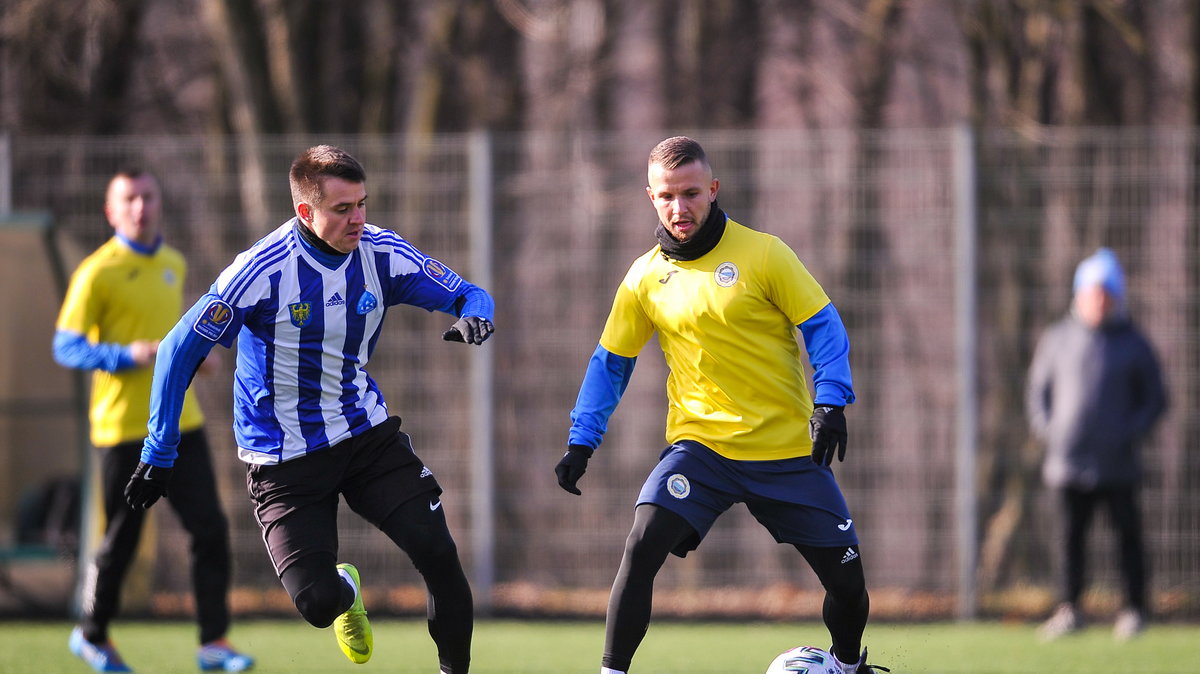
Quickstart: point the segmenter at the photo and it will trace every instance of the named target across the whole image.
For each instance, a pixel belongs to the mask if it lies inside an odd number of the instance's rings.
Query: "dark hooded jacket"
[[[1122,309],[1098,328],[1088,326],[1071,313],[1050,327],[1040,339],[1030,368],[1026,401],[1028,414],[1033,431],[1045,443],[1044,480],[1048,486],[1088,489],[1135,484],[1141,474],[1138,447],[1168,406],[1160,368],[1152,346],[1124,313],[1122,284],[1118,285]]]

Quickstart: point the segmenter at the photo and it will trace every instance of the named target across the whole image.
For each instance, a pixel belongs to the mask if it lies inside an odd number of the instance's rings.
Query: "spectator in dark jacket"
[[[1146,613],[1146,570],[1141,520],[1137,499],[1141,470],[1138,448],[1167,407],[1160,367],[1152,346],[1128,317],[1124,277],[1119,261],[1110,249],[1102,248],[1079,264],[1074,279],[1074,296],[1070,313],[1046,330],[1037,346],[1028,379],[1027,410],[1034,433],[1045,443],[1044,483],[1056,492],[1062,515],[1062,570],[1061,603],[1039,631],[1044,639],[1053,639],[1081,629],[1083,622],[1079,602],[1085,580],[1087,531],[1096,507],[1106,508],[1118,534],[1120,568],[1124,581],[1125,603],[1114,625],[1114,636],[1124,641],[1143,630]]]

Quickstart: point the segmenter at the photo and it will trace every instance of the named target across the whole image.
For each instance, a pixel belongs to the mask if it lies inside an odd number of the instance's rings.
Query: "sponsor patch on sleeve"
[[[227,302],[217,299],[212,299],[197,319],[193,327],[194,332],[207,339],[214,342],[218,342],[232,321],[233,313],[232,308]]]
[[[433,258],[426,258],[422,266],[425,275],[449,291],[453,292],[458,288],[461,282],[461,278],[452,270]]]

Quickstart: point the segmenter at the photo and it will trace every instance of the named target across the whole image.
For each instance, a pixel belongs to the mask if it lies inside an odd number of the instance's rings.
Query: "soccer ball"
[[[788,650],[775,658],[768,668],[765,674],[843,674],[843,670],[831,653],[821,649],[809,646],[803,646]]]

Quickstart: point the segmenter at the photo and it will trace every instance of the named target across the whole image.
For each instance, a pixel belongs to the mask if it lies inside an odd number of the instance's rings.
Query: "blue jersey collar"
[[[161,246],[163,242],[163,236],[160,234],[150,246],[144,246],[116,232],[115,237],[137,253],[149,256],[155,254]]]

